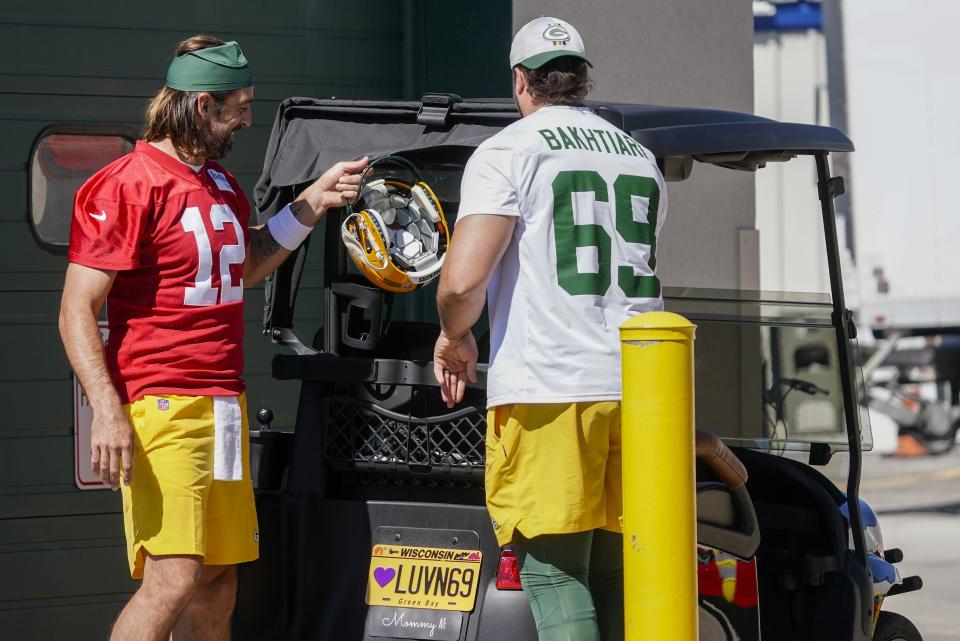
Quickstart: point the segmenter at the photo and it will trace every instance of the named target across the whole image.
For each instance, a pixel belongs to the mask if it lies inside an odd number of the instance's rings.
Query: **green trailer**
[[[139,131],[146,102],[159,88],[175,43],[198,32],[239,41],[251,62],[256,82],[253,128],[242,132],[226,164],[249,194],[261,170],[268,135],[279,101],[293,95],[372,99],[418,97],[433,83],[471,96],[509,96],[509,75],[486,52],[508,50],[511,26],[511,4],[500,1],[481,5],[378,0],[361,3],[291,0],[280,4],[243,0],[226,3],[198,3],[175,0],[156,5],[114,1],[81,3],[64,0],[4,1],[0,7],[0,190],[5,196],[0,208],[0,400],[0,556],[0,639],[106,639],[111,621],[135,588],[126,568],[119,495],[98,488],[87,492],[78,487],[87,456],[75,443],[75,421],[85,413],[56,326],[66,262],[65,249],[74,192],[87,176],[130,148]],[[299,386],[293,381],[274,381],[270,375],[271,356],[278,348],[261,334],[263,292],[260,288],[247,292],[246,380],[252,409],[268,405],[276,411],[275,428],[292,430]],[[319,323],[322,301],[307,290],[300,297],[304,321]],[[456,46],[456,62],[440,54]]]

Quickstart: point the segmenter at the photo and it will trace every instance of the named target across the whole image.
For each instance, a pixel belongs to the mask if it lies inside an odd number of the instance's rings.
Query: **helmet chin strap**
[[[341,237],[348,252],[354,258],[361,261],[370,268],[379,271],[385,270],[388,264],[388,259],[378,248],[376,251],[378,258],[381,258],[382,264],[378,266],[370,262],[359,239],[347,229],[352,219],[362,235],[363,234],[369,234],[366,224],[360,215],[356,213],[352,213],[345,220],[341,227]]]

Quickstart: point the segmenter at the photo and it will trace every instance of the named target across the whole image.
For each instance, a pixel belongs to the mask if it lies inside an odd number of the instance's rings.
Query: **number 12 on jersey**
[[[186,287],[184,293],[184,305],[193,306],[205,306],[240,301],[243,296],[243,282],[242,277],[237,285],[232,283],[231,265],[243,265],[245,254],[243,230],[232,209],[227,204],[214,204],[210,211],[210,220],[215,231],[223,231],[227,223],[233,227],[238,242],[234,244],[225,244],[219,249],[220,288],[213,285],[213,271],[214,257],[211,243],[199,207],[189,207],[184,210],[181,221],[184,231],[193,234],[197,246],[198,258],[198,269],[193,286]]]
[[[559,285],[571,295],[604,295],[611,285],[612,240],[609,233],[599,223],[576,224],[574,218],[574,193],[593,193],[595,203],[609,203],[608,183],[595,171],[561,171],[552,183],[554,198],[553,222]],[[613,187],[616,232],[625,242],[649,247],[648,267],[655,272],[656,228],[660,195],[659,184],[651,177],[622,174],[615,179]],[[657,298],[660,294],[660,280],[654,275],[636,275],[632,264],[620,264],[616,271],[617,286],[630,298]],[[577,248],[594,247],[597,253],[598,267],[597,272],[580,272],[577,262]],[[633,205],[634,197],[647,198],[647,222],[634,219]],[[596,207],[590,219],[597,221]]]

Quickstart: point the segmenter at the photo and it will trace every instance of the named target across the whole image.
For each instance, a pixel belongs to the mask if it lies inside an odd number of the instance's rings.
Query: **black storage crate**
[[[482,483],[484,473],[486,417],[484,379],[477,387],[468,387],[463,402],[450,409],[443,404],[438,387],[433,380],[432,364],[394,359],[368,359],[319,354],[308,356],[281,355],[274,358],[274,374],[281,378],[294,378],[304,381],[296,437],[299,451],[294,454],[302,464],[340,474],[353,473],[365,480],[403,479],[435,482],[444,481]]]
[[[333,470],[385,474],[424,474],[437,479],[482,479],[484,463],[485,414],[482,409],[471,405],[434,415],[417,415],[414,408],[432,403],[417,403],[424,394],[440,395],[437,389],[423,386],[389,386],[393,392],[391,399],[409,397],[407,412],[394,411],[362,396],[333,396],[319,400],[324,409],[325,423],[324,453],[328,464]]]

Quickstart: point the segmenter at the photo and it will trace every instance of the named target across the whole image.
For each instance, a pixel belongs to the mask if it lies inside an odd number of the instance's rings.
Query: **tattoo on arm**
[[[282,249],[281,245],[277,242],[267,228],[264,227],[251,234],[251,258],[254,264],[259,264],[272,256]]]
[[[289,256],[290,252],[279,244],[267,228],[263,226],[249,229],[247,253],[244,270],[244,287],[250,287],[256,285],[277,268]]]

